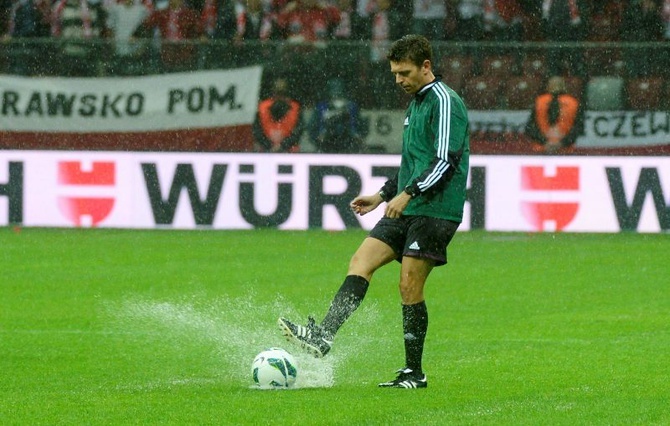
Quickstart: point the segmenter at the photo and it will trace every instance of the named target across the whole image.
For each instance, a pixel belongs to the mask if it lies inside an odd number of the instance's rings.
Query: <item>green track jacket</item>
[[[404,212],[405,215],[419,215],[446,219],[461,223],[463,215],[463,208],[466,197],[466,188],[469,165],[469,125],[466,107],[459,95],[437,78],[422,88],[415,96],[408,107],[404,124],[402,157],[398,175],[386,183],[382,189],[382,197],[388,200],[401,191],[405,190],[414,196]]]

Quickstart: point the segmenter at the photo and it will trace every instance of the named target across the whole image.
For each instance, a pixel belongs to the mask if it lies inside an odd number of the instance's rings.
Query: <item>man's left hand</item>
[[[392,218],[400,218],[403,212],[411,200],[411,196],[406,192],[402,191],[391,200],[387,204],[385,212],[385,216]]]

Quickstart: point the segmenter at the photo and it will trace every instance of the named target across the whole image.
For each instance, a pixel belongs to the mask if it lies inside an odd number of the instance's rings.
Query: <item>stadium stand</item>
[[[607,47],[587,48],[584,53],[586,67],[586,71],[589,76],[625,76],[626,68],[620,49]]]
[[[625,86],[627,107],[632,110],[658,110],[662,108],[662,103],[664,80],[660,77],[645,77],[643,78],[634,78],[627,81]]]
[[[481,75],[470,78],[466,83],[464,89],[464,99],[469,108],[477,110],[495,109],[499,108],[500,102],[500,94],[502,86],[502,80],[496,76],[486,75]]]
[[[506,83],[504,90],[504,98],[506,102],[506,108],[516,110],[526,110],[531,108],[536,97],[542,89],[542,80],[540,77],[532,75],[512,76]]]
[[[603,76],[601,77],[594,77],[589,80],[586,89],[586,105],[587,109],[599,111],[615,111],[624,109],[624,98],[623,94],[624,84],[624,80],[622,77],[610,76]]]
[[[458,93],[462,93],[465,82],[473,73],[474,65],[474,61],[471,56],[458,55],[454,56],[445,56],[441,59],[440,66],[441,71],[444,81],[453,89]]]
[[[489,55],[482,58],[480,71],[480,75],[484,75],[498,78],[505,79],[516,73],[515,58],[510,55]]]
[[[572,95],[581,100],[584,96],[584,81],[581,77],[575,76],[563,76],[566,84],[567,92]]]
[[[531,76],[546,77],[548,72],[548,68],[547,61],[545,56],[537,55],[528,55],[524,56],[521,62],[521,67],[520,71],[522,75],[527,76]]]

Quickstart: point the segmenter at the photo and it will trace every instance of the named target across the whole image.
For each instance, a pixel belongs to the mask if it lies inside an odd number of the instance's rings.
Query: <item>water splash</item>
[[[250,365],[256,354],[269,347],[281,347],[292,353],[299,367],[295,388],[321,388],[334,386],[338,367],[344,364],[347,359],[358,356],[368,346],[362,337],[359,342],[350,343],[322,359],[316,359],[285,340],[276,326],[276,320],[279,314],[298,319],[306,316],[296,311],[292,304],[280,297],[269,303],[259,303],[256,297],[250,295],[240,298],[222,296],[214,300],[192,296],[178,300],[127,299],[115,305],[109,305],[107,309],[114,323],[126,332],[132,331],[145,335],[154,335],[156,346],[172,342],[185,350],[192,347],[194,356],[211,356],[212,351],[202,350],[212,348],[220,371],[217,375],[218,380],[249,386],[251,382]],[[214,382],[212,378],[199,378],[188,380],[179,377],[179,372],[175,372],[176,378],[162,383],[165,387],[182,386],[194,381],[200,384]],[[376,316],[376,306],[372,304],[361,310],[355,315],[367,317]],[[160,382],[145,385],[152,388],[162,386]],[[152,339],[147,339],[147,344],[152,344]]]

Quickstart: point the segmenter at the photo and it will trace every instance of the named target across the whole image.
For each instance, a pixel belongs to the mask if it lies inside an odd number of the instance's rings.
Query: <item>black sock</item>
[[[325,331],[334,336],[338,330],[355,310],[356,310],[364,298],[370,283],[365,278],[355,275],[348,275],[345,279],[339,290],[334,297],[329,309],[321,324]]]
[[[406,367],[411,369],[417,373],[422,373],[422,357],[424,345],[428,324],[428,314],[425,301],[411,305],[402,305],[403,325],[404,339],[406,362]]]

